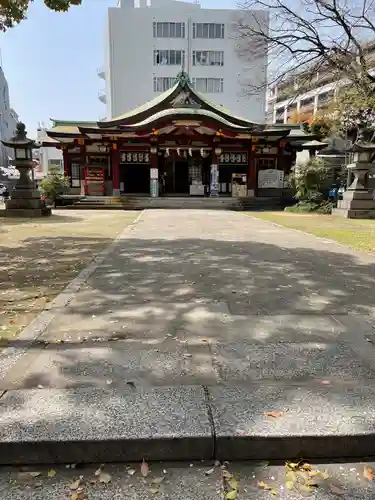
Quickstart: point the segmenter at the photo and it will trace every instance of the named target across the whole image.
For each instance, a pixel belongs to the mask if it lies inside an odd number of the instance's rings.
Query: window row
[[[223,78],[192,78],[192,87],[199,92],[206,93],[224,93],[224,83]],[[153,82],[153,88],[154,92],[164,92],[175,85],[176,81],[176,77],[154,77]]]
[[[195,66],[199,65],[206,66],[224,66],[224,51],[214,51],[206,50],[204,51],[193,51],[193,65]],[[176,65],[180,66],[184,64],[185,54],[185,50],[154,50],[154,65]]]
[[[186,30],[185,22],[153,22],[153,38],[185,38]],[[225,31],[224,24],[218,23],[192,23],[193,31],[192,36],[197,39],[201,38],[204,39],[223,39]]]

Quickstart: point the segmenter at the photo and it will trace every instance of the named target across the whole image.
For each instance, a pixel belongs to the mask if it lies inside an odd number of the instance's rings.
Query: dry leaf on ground
[[[229,479],[233,477],[233,476],[229,471],[225,470],[223,470],[222,473],[222,477],[225,479]]]
[[[18,475],[18,479],[21,480],[25,480],[35,478],[40,476],[41,474],[41,472],[26,471],[24,472],[19,472]]]
[[[364,469],[363,474],[364,478],[368,480],[369,481],[373,481],[374,477],[373,469],[369,467],[365,466]]]
[[[264,413],[264,415],[270,417],[277,418],[281,417],[284,413],[283,411],[268,411]]]
[[[208,470],[207,470],[204,472],[206,476],[211,475],[214,471],[216,469],[212,468]]]
[[[136,473],[135,469],[128,469],[127,472],[130,476],[132,476]]]
[[[159,485],[164,481],[165,477],[166,476],[161,476],[159,477],[153,478],[152,480],[152,484],[157,485]]]
[[[150,488],[149,491],[153,494],[157,494],[159,492],[159,488],[158,486],[154,486]]]
[[[227,499],[225,500],[236,500],[238,491],[237,490],[233,490],[227,493],[225,498]]]
[[[143,459],[141,466],[141,474],[143,477],[147,477],[149,473],[149,467],[147,462]]]
[[[49,470],[47,475],[49,478],[53,478],[55,477],[57,473],[56,474],[56,470],[52,469],[50,470]]]
[[[341,495],[345,494],[345,491],[339,487],[334,485],[335,484],[331,484],[330,486],[330,490],[333,494],[337,495]]]
[[[74,491],[74,490],[78,490],[79,486],[80,488],[81,482],[81,478],[79,478],[70,485],[70,489]]]
[[[99,476],[99,482],[104,484],[108,484],[111,480],[112,478],[110,474],[103,472],[101,472]]]

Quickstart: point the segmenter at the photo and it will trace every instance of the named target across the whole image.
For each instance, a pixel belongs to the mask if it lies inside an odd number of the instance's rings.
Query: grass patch
[[[267,221],[276,223],[286,227],[301,230],[314,235],[330,239],[358,250],[370,252],[375,252],[375,220],[358,220],[348,219],[327,215],[315,214],[307,214],[284,212],[252,212],[251,216]]]
[[[43,310],[47,303],[54,299],[70,281],[76,277],[78,273],[90,263],[94,257],[111,243],[118,234],[138,216],[139,212],[91,210],[93,211],[54,210],[54,215],[48,218],[38,219],[16,219],[0,217],[0,339],[9,339],[14,337],[38,314]]]

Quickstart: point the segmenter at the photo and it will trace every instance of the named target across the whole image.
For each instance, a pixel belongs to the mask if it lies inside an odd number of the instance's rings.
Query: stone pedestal
[[[51,215],[51,208],[46,206],[45,201],[41,199],[39,190],[35,188],[35,182],[30,178],[29,174],[32,163],[28,160],[26,160],[17,162],[16,167],[20,172],[20,176],[14,189],[11,193],[11,199],[6,202],[5,214],[4,215],[8,217],[41,217]]]
[[[351,170],[355,177],[353,182],[348,189],[343,195],[343,199],[338,201],[337,208],[333,209],[332,215],[335,215],[347,218],[368,219],[375,219],[375,202],[373,192],[368,189],[368,184],[367,175],[369,171],[373,166],[372,163],[360,161],[348,166]]]

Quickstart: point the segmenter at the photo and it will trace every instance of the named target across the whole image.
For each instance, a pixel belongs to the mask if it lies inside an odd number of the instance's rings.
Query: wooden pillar
[[[80,142],[80,148],[81,168],[82,173],[81,186],[81,194],[87,195],[88,193],[87,183],[86,179],[87,169],[86,147],[84,143]],[[83,138],[78,140],[83,141]]]
[[[248,148],[247,152],[248,156],[248,196],[255,196],[256,194],[257,189],[256,182],[256,176],[255,153],[254,151],[255,147],[252,140],[252,139],[250,139],[248,144]]]
[[[113,143],[112,146],[111,154],[112,176],[113,191],[112,192],[113,196],[119,196],[120,194],[120,154],[117,143]]]
[[[69,177],[69,166],[67,153],[67,149],[64,147],[62,150],[63,159],[64,177]]]

